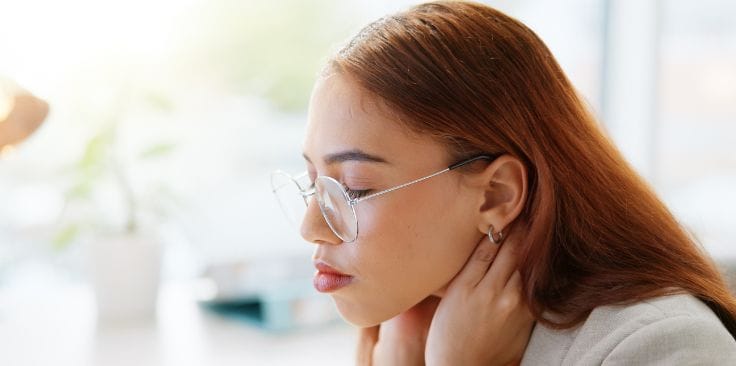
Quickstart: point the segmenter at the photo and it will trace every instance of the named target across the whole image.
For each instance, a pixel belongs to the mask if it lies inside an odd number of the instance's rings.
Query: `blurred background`
[[[371,20],[418,2],[398,0],[249,1],[245,0],[24,1],[0,3],[0,135],[13,136],[0,139],[0,345],[0,365],[233,365],[352,364],[356,331],[340,321],[329,298],[311,289],[311,249],[284,220],[269,188],[270,171],[302,172],[301,143],[310,88],[324,60]],[[685,1],[587,0],[501,0],[485,2],[523,21],[544,40],[619,147],[716,261],[727,269],[736,259],[736,5],[726,0]]]

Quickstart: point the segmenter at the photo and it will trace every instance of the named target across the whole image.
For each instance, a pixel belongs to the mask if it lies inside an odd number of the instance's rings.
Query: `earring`
[[[490,225],[488,230],[488,234],[487,234],[490,240],[493,244],[500,245],[504,239],[504,236],[502,231],[498,231],[498,236],[496,237],[493,232],[494,229],[492,225]]]

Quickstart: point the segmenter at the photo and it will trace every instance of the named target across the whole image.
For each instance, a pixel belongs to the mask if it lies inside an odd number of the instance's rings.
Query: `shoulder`
[[[665,365],[688,364],[730,364],[736,361],[736,342],[710,308],[693,296],[682,294],[661,297],[623,306],[605,306],[594,309],[586,321],[576,329],[560,331],[536,325],[524,358],[524,364],[533,365],[535,360],[545,360],[556,364],[597,365],[660,364]]]

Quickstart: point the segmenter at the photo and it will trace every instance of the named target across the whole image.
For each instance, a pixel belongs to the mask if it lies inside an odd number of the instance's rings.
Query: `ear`
[[[495,160],[481,172],[474,177],[474,184],[477,189],[479,203],[478,218],[478,230],[483,233],[488,233],[488,229],[492,225],[495,233],[502,232],[507,233],[506,229],[518,216],[524,208],[527,195],[527,177],[526,168],[520,160],[510,155],[503,155]]]

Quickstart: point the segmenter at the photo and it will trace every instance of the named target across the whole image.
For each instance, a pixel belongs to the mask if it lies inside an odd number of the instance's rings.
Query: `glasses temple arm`
[[[425,180],[429,179],[433,177],[445,173],[451,169],[447,168],[446,169],[439,171],[428,176],[422,177],[389,189],[371,194],[367,196],[358,199],[350,200],[351,204],[353,204],[372,198],[391,192]]]
[[[492,160],[497,159],[498,155],[494,156],[490,155],[479,155],[459,162],[451,165],[448,168],[448,170],[452,170],[466,165],[479,160]]]
[[[460,167],[475,161],[482,160],[493,160],[498,156],[486,155],[479,155],[460,162],[454,164],[445,169],[432,174],[400,185],[386,190],[374,193],[358,199],[352,199],[348,201],[351,206],[356,204],[359,202],[373,198],[408,186],[431,178],[449,171]]]

